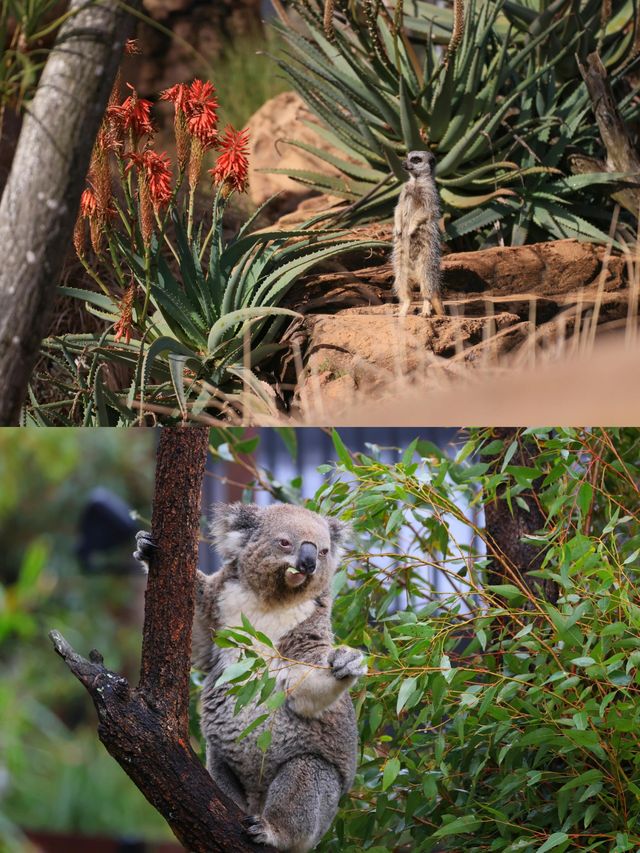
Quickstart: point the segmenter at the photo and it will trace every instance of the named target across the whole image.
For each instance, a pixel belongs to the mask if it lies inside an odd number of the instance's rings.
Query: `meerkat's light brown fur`
[[[411,175],[401,191],[394,215],[394,246],[393,250],[394,290],[400,302],[400,314],[406,314],[410,307],[413,288],[419,287],[423,302],[422,315],[429,316],[433,313],[444,315],[441,299],[440,244],[440,232],[439,228],[440,208],[438,192],[434,182],[435,159],[432,153],[424,151],[411,151],[402,165]]]

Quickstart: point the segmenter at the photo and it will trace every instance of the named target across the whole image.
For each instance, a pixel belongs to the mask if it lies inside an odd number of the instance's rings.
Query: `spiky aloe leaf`
[[[301,317],[299,313],[289,309],[266,306],[250,307],[230,312],[218,320],[211,329],[207,341],[207,349],[210,354],[214,354],[217,349],[223,341],[225,336],[229,330],[241,323],[245,324],[249,321],[255,318],[271,316],[279,316]]]
[[[451,206],[460,209],[465,209],[478,207],[493,199],[502,198],[506,196],[517,196],[517,193],[509,189],[501,189],[484,195],[466,196],[455,194],[445,188],[441,192],[442,200]]]
[[[451,239],[462,236],[473,231],[476,231],[494,224],[504,218],[509,212],[509,208],[505,205],[493,202],[483,208],[478,208],[448,224],[446,230],[447,236]]]
[[[140,388],[141,394],[144,398],[144,389],[148,383],[151,372],[159,356],[166,354],[172,354],[182,356],[187,360],[192,360],[196,369],[201,365],[201,360],[195,352],[180,342],[172,338],[167,337],[155,340],[149,347],[144,356],[142,367],[141,387]]]
[[[63,295],[82,300],[89,304],[94,305],[106,312],[117,312],[119,300],[115,297],[109,297],[104,294],[98,293],[84,289],[76,288],[65,286],[59,286],[58,291]]]

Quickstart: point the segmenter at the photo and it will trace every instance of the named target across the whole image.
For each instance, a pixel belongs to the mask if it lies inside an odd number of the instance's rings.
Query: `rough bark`
[[[125,39],[132,33],[134,21],[117,0],[104,0],[98,5],[81,0],[72,0],[70,8],[74,13],[61,29],[45,66],[34,98],[25,117],[8,179],[0,203],[0,251],[2,255],[0,274],[0,425],[16,423],[42,338],[46,333],[58,278],[66,249],[70,244],[80,196],[94,141],[122,56]]]
[[[102,656],[93,649],[88,660],[77,654],[56,630],[49,633],[55,649],[91,695],[98,715],[98,737],[149,801],[162,814],[183,846],[197,853],[268,850],[250,843],[240,826],[242,812],[220,792],[189,744],[188,724],[189,669],[200,510],[200,497],[208,444],[208,428],[195,427],[163,429],[158,448],[152,528],[159,549],[150,566],[145,605],[145,616],[140,684],[133,689],[124,678],[104,667]]]
[[[497,498],[484,505],[486,542],[491,562],[487,569],[487,575],[491,584],[513,583],[514,577],[521,578],[533,593],[555,603],[559,595],[556,582],[535,577],[529,573],[541,569],[545,551],[537,546],[523,541],[523,537],[535,534],[544,528],[546,519],[535,494],[541,480],[533,480],[531,489],[520,493],[529,509],[525,510],[514,501],[510,508],[505,498],[504,488],[498,489]],[[511,460],[511,464],[523,467],[533,467],[534,461],[530,446],[517,428],[501,427],[493,430],[496,438],[504,442],[505,452],[514,440],[518,442],[518,448]]]
[[[597,52],[595,52],[588,55],[586,68],[579,63],[579,68],[588,90],[592,104],[592,108],[607,155],[606,171],[640,173],[640,160],[628,130],[618,109],[605,68]],[[613,196],[622,205],[629,210],[637,217],[640,209],[640,189],[624,189]]]

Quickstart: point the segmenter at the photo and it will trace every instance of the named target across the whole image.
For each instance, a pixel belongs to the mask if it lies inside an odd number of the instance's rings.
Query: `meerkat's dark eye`
[[[414,156],[410,158],[410,162],[414,163],[418,163],[421,162],[421,157],[419,156]]]
[[[281,538],[279,541],[279,545],[283,548],[287,549],[292,547],[290,546],[292,545],[291,541],[285,538]]]
[[[328,553],[329,549],[328,548],[324,548],[319,550],[319,556],[326,556]]]

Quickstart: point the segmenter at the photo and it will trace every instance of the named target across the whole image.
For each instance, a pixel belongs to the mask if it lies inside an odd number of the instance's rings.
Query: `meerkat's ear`
[[[233,558],[244,546],[253,532],[259,527],[261,508],[255,504],[245,504],[238,502],[233,504],[215,503],[212,508],[212,517],[210,529],[216,549],[224,561]]]
[[[353,529],[350,523],[341,520],[330,516],[327,521],[329,527],[331,540],[331,551],[338,561],[348,546],[353,536]]]

